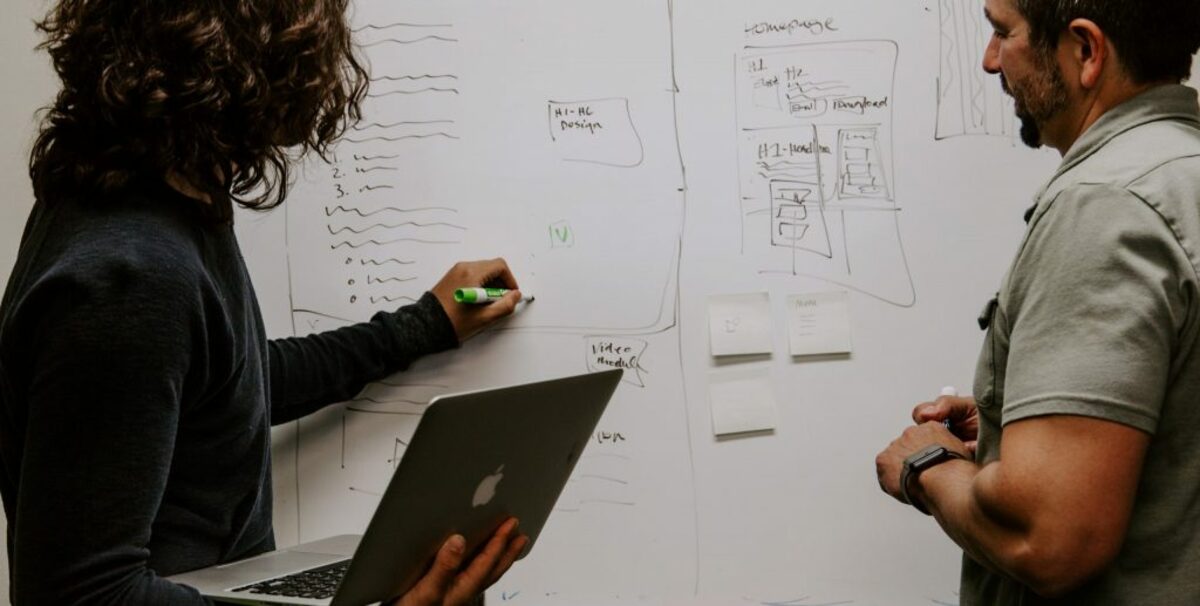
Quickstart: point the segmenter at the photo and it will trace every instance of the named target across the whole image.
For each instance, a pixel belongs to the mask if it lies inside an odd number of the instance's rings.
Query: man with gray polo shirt
[[[1149,7],[1135,0],[986,0],[986,14],[996,31],[985,54],[984,69],[999,76],[1015,102],[1026,144],[1058,148],[1064,160],[1027,215],[1028,229],[1011,267],[979,322],[987,329],[971,398],[945,397],[915,407],[914,422],[875,460],[882,489],[932,516],[964,551],[961,605],[1102,604],[1200,605],[1200,422],[1200,108],[1195,90],[1181,85],[1200,46],[1200,4],[1192,0],[1164,0]]]

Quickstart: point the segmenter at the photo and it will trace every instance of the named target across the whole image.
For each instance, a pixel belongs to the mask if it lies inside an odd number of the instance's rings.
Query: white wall
[[[4,7],[5,17],[0,20],[0,99],[0,132],[5,134],[0,147],[0,204],[0,284],[7,283],[26,216],[32,203],[32,193],[26,169],[28,151],[35,132],[33,114],[35,109],[48,103],[54,92],[54,78],[44,55],[35,55],[30,51],[38,41],[32,22],[43,12],[44,3],[40,0],[10,0]],[[8,600],[7,551],[0,549],[0,603]],[[6,530],[5,520],[0,517],[0,530]]]
[[[50,101],[55,90],[55,82],[45,55],[33,55],[32,48],[38,41],[32,20],[40,14],[43,4],[42,0],[16,0],[5,7],[8,16],[0,26],[0,80],[5,84],[0,90],[0,128],[5,135],[3,144],[0,148],[0,192],[5,192],[0,201],[0,278],[7,280],[16,251],[25,217],[32,203],[32,193],[26,169],[28,151],[34,135],[34,111]]]

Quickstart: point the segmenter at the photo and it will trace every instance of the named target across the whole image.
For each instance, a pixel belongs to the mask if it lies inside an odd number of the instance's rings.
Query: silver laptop
[[[196,588],[206,597],[233,603],[355,606],[389,600],[406,592],[424,574],[442,543],[456,532],[466,537],[469,554],[481,547],[507,517],[516,516],[530,541],[521,557],[528,554],[620,380],[621,369],[517,386],[436,397],[428,407],[364,534],[338,536],[236,562],[172,576],[168,580]]]

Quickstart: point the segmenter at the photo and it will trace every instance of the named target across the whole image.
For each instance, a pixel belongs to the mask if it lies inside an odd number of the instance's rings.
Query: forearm
[[[948,536],[978,563],[1009,577],[1045,596],[1059,595],[1077,586],[1104,564],[1080,555],[1089,552],[1085,532],[1063,520],[1060,512],[1052,511],[1034,486],[1019,485],[1006,478],[1002,465],[997,462],[982,468],[965,461],[951,461],[926,471],[919,477],[919,496]]]
[[[272,416],[272,423],[278,424],[299,418],[332,403],[350,399],[368,383],[405,369],[419,357],[454,347],[458,342],[449,320],[432,295],[426,294],[419,302],[394,312],[376,314],[370,321],[315,335],[271,341],[269,345]]]
[[[966,461],[951,461],[923,472],[915,484],[920,488],[918,496],[949,537],[976,561],[997,571],[1012,576],[1012,562],[1016,559],[1015,554],[1026,539],[1024,530],[1013,520],[998,514],[995,507],[986,507],[980,497],[986,498],[986,492],[978,486],[986,483],[985,469]]]

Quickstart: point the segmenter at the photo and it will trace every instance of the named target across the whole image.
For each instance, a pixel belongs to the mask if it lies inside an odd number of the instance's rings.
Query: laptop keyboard
[[[233,589],[230,591],[256,594],[315,599],[326,599],[332,597],[349,566],[351,560],[347,560],[285,576],[272,579]]]

